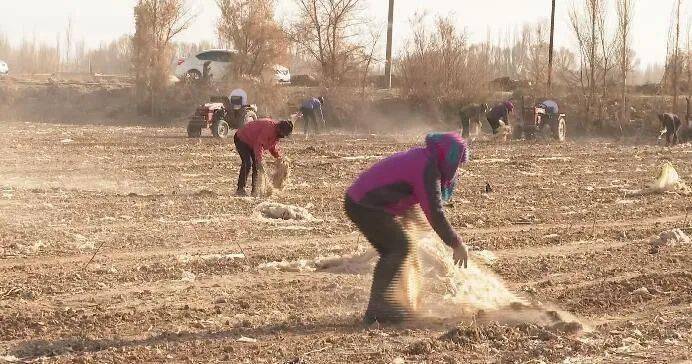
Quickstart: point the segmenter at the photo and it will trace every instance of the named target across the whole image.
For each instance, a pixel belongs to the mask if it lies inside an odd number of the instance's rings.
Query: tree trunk
[[[673,73],[673,112],[677,114],[679,110],[678,110],[679,78],[679,48],[680,26],[680,14],[681,0],[677,0],[676,21],[676,26],[675,43],[674,50]]]
[[[598,0],[591,0],[592,13],[591,14],[591,51],[589,56],[590,68],[590,83],[589,110],[591,105],[595,101],[596,83],[595,75],[596,59],[596,13]],[[587,120],[590,125],[592,121],[592,116],[590,112],[587,112]]]

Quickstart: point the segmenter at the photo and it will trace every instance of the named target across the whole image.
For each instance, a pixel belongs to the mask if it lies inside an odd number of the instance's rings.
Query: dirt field
[[[498,258],[491,268],[517,293],[576,314],[590,331],[575,336],[524,323],[516,325],[433,320],[426,326],[363,328],[360,322],[367,300],[371,275],[319,271],[287,272],[259,268],[260,264],[355,253],[364,242],[340,211],[344,190],[357,173],[380,157],[413,145],[419,137],[352,136],[332,135],[306,141],[300,136],[286,142],[283,149],[294,162],[290,186],[270,200],[305,207],[320,221],[304,222],[272,222],[255,215],[256,199],[232,197],[238,165],[230,140],[186,139],[183,128],[99,127],[2,123],[0,163],[0,359],[43,360],[47,362],[201,362],[261,363],[524,362],[672,362],[692,359],[692,245],[665,246],[652,252],[650,238],[670,228],[683,228],[690,234],[692,197],[671,193],[625,198],[626,191],[648,185],[662,163],[671,159],[683,179],[692,182],[692,148],[688,145],[669,149],[594,141],[557,145],[514,142],[502,146],[482,141],[472,146],[473,162],[464,170],[453,205],[447,209],[453,224],[473,248],[491,250]],[[103,245],[94,260],[85,268],[96,247]],[[495,192],[481,194],[487,180]]]

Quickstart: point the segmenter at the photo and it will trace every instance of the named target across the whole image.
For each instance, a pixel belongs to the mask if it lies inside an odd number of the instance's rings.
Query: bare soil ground
[[[431,321],[427,326],[364,328],[360,322],[369,291],[370,275],[321,272],[283,272],[259,269],[261,263],[354,253],[364,242],[341,212],[343,191],[357,173],[381,157],[416,144],[421,137],[329,135],[306,141],[300,135],[284,143],[283,149],[293,162],[291,185],[270,200],[307,208],[319,221],[274,224],[253,213],[260,200],[232,197],[239,165],[231,140],[187,139],[182,128],[68,126],[34,123],[2,123],[0,161],[0,360],[63,362],[212,362],[253,363],[530,362],[672,362],[692,359],[692,247],[681,245],[650,251],[651,237],[673,227],[690,230],[691,197],[672,193],[625,198],[625,190],[645,187],[664,161],[673,161],[682,178],[692,183],[692,151],[689,145],[669,149],[594,141],[562,144],[516,142],[500,145],[482,141],[473,145],[473,162],[464,170],[453,205],[447,209],[453,224],[470,245],[495,252],[499,260],[491,267],[516,292],[575,314],[593,330],[577,336],[524,324]],[[487,180],[495,192],[481,194]],[[102,246],[95,259],[85,268],[96,247]],[[632,294],[643,286],[650,294]],[[243,252],[247,258],[227,256]]]

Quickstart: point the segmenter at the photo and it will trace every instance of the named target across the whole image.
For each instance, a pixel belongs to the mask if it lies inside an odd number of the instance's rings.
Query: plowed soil
[[[665,161],[672,161],[682,178],[692,183],[692,147],[638,146],[600,140],[560,143],[515,141],[504,145],[482,140],[473,144],[472,161],[463,171],[452,206],[446,209],[453,225],[473,249],[489,249],[499,258],[491,267],[514,291],[532,300],[554,305],[579,317],[592,331],[577,334],[551,330],[533,324],[435,320],[409,327],[365,327],[360,323],[368,297],[371,275],[314,271],[277,271],[258,268],[264,263],[351,254],[365,243],[342,212],[343,193],[356,174],[382,157],[418,144],[422,136],[349,135],[333,134],[307,140],[300,134],[281,145],[293,163],[290,185],[268,200],[306,208],[317,220],[300,222],[272,221],[257,215],[254,208],[265,199],[233,197],[239,161],[230,139],[188,139],[183,128],[77,126],[34,123],[3,123],[0,146],[0,360],[101,363],[106,362],[365,363],[559,362],[670,362],[692,360],[692,245],[675,245],[651,249],[651,238],[673,227],[690,233],[692,197],[673,192],[627,198],[627,191],[646,187]],[[486,182],[494,192],[484,195]]]

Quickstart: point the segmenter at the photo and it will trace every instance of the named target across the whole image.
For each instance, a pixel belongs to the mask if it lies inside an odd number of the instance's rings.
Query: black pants
[[[470,130],[471,118],[467,115],[464,113],[460,113],[461,122],[462,130],[462,137],[467,138],[470,134]]]
[[[304,131],[306,135],[309,133],[309,128],[312,123],[314,129],[314,133],[317,134],[319,130],[319,126],[317,120],[316,114],[314,109],[310,109],[301,107],[300,111],[303,115],[304,127]]]
[[[498,130],[500,126],[500,119],[488,118],[487,117],[488,122],[491,127],[493,131],[493,134],[497,134]],[[507,124],[506,121],[505,124]]]
[[[681,127],[681,123],[678,118],[678,121],[666,120],[664,124],[666,129],[666,145],[671,145],[676,145],[679,141],[679,131]]]
[[[387,322],[394,323],[401,322],[415,318],[416,302],[411,302],[410,290],[418,288],[410,286],[411,278],[417,282],[420,281],[419,276],[411,277],[410,274],[418,274],[417,257],[416,247],[403,227],[393,216],[383,211],[366,207],[353,201],[350,197],[345,196],[345,210],[348,217],[359,229],[377,251],[380,256],[374,270],[370,298],[364,321],[370,323],[377,321],[381,323]]]
[[[237,186],[238,190],[245,190],[248,175],[252,168],[252,189],[254,190],[256,186],[258,172],[254,152],[250,146],[241,140],[235,134],[234,138],[234,142],[237,151],[241,159],[241,166]]]

